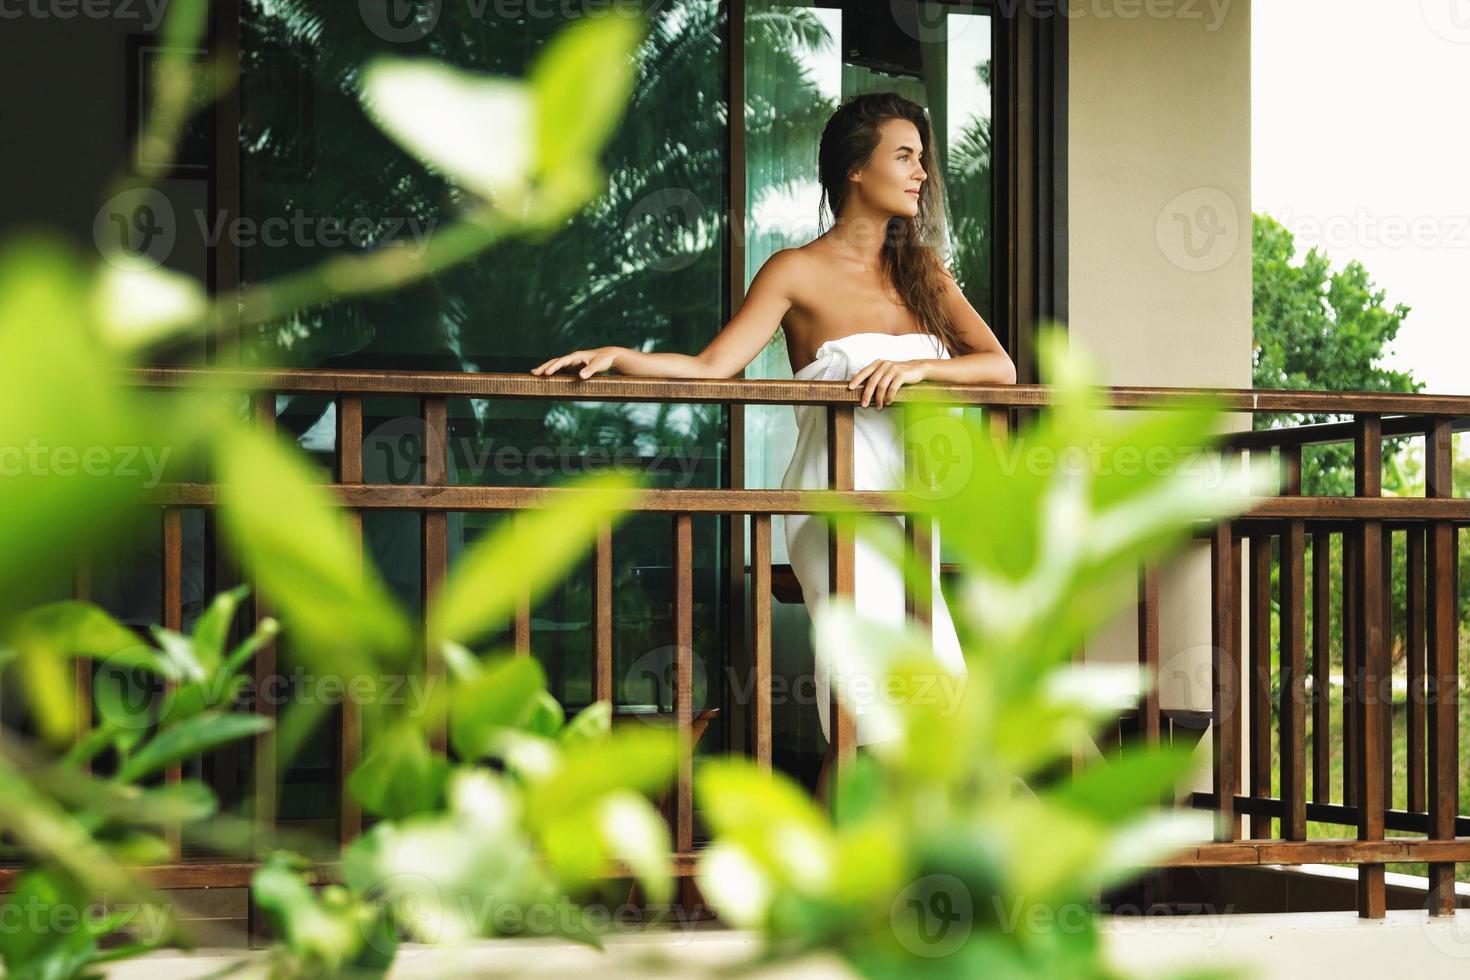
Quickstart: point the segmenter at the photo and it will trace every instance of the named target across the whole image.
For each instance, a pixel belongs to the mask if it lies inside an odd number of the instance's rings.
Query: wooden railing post
[[[595,548],[593,576],[592,609],[594,630],[593,649],[593,700],[613,702],[615,694],[613,680],[613,538],[611,521],[602,521],[598,527]]]
[[[751,605],[752,671],[751,683],[753,743],[752,754],[758,765],[768,772],[772,766],[772,715],[771,692],[772,653],[771,568],[772,526],[770,514],[756,514],[751,517],[752,544]]]
[[[277,768],[275,726],[258,733],[254,740],[254,791],[256,838],[256,859],[263,860],[274,843],[274,832],[277,814]],[[276,705],[265,693],[272,690],[288,690],[284,685],[278,686],[274,679],[277,663],[277,640],[271,639],[258,650],[254,658],[254,712],[275,721],[279,713]],[[267,391],[254,396],[255,424],[262,430],[272,434],[276,429],[275,393]],[[255,629],[271,615],[270,604],[261,594],[257,584],[253,592]]]
[[[1390,749],[1383,742],[1384,683],[1389,679],[1388,656],[1383,624],[1382,521],[1364,518],[1356,530],[1355,558],[1360,601],[1353,613],[1362,650],[1357,673],[1357,779],[1359,787],[1357,828],[1359,841],[1380,841],[1384,838],[1385,803],[1382,755]],[[1378,497],[1381,491],[1381,432],[1379,415],[1364,413],[1356,416],[1355,452],[1355,496]],[[1359,917],[1382,918],[1385,914],[1385,864],[1371,861],[1358,866],[1357,904]]]
[[[1305,525],[1301,519],[1286,522],[1279,555],[1280,623],[1279,733],[1281,818],[1280,837],[1290,840],[1306,840],[1305,754],[1306,750],[1305,717],[1305,597]],[[1282,449],[1283,494],[1300,495],[1300,447],[1286,447]]]
[[[1233,543],[1234,534],[1230,521],[1221,521],[1211,532],[1212,728],[1212,755],[1213,787],[1216,809],[1216,841],[1234,841],[1240,838],[1241,819],[1235,805],[1235,796],[1240,784],[1239,758],[1240,736],[1240,668],[1237,638],[1239,632],[1237,598],[1239,587],[1238,547]]]
[[[829,487],[841,491],[854,489],[854,404],[830,404],[826,411]],[[827,790],[829,806],[836,813],[838,778],[855,754],[855,721],[839,698],[835,668],[829,671],[829,751],[833,754]],[[839,518],[828,535],[829,595],[853,597],[855,589],[855,541],[852,528],[845,519]]]
[[[675,715],[680,747],[677,771],[675,834],[675,851],[686,855],[693,847],[692,748],[692,685],[693,681],[692,638],[693,573],[692,564],[692,514],[684,512],[675,514],[673,559],[675,659]]]
[[[445,486],[448,481],[448,444],[447,399],[443,397],[426,397],[421,401],[421,416],[423,433],[423,484],[428,487]],[[447,575],[448,555],[447,513],[442,510],[426,510],[421,513],[422,551],[421,581],[425,609],[438,593]],[[425,652],[425,681],[427,690],[439,692],[447,682],[446,668],[441,651],[429,647]],[[435,750],[444,751],[447,747],[447,718],[441,713],[428,732],[430,743]]]
[[[364,688],[344,677],[341,722],[341,738],[338,779],[339,817],[339,841],[344,846],[361,834],[363,827],[363,814],[357,799],[348,787],[348,779],[360,763],[362,755],[362,712],[354,694]],[[344,396],[337,401],[337,431],[338,481],[345,485],[362,484],[364,477],[362,451],[363,429],[362,399],[355,396]],[[362,511],[349,508],[346,513],[347,526],[358,550],[359,573],[365,566]]]
[[[1458,643],[1457,638],[1458,554],[1456,525],[1448,519],[1429,523],[1427,546],[1427,651],[1428,711],[1429,839],[1454,839],[1459,805],[1458,780]],[[1426,433],[1425,469],[1427,498],[1453,498],[1453,450],[1451,421],[1437,417]],[[1429,911],[1431,915],[1453,915],[1456,903],[1454,860],[1428,863]]]
[[[1249,786],[1251,796],[1259,799],[1270,797],[1272,789],[1271,700],[1271,535],[1252,533],[1249,537],[1250,561],[1248,580],[1250,611],[1248,696],[1250,725]],[[1272,817],[1257,813],[1250,816],[1250,838],[1265,839],[1272,837]]]

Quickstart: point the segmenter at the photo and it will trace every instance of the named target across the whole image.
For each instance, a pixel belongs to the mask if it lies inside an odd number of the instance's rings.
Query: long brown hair
[[[933,132],[925,108],[893,91],[857,94],[844,101],[828,120],[821,137],[818,156],[818,175],[822,190],[822,201],[833,224],[841,212],[848,193],[848,173],[864,165],[880,143],[879,125],[886,120],[896,118],[908,120],[917,128],[922,142],[920,163],[928,175],[921,187],[916,216],[894,216],[888,221],[881,253],[882,268],[924,332],[937,337],[952,355],[961,353],[965,348],[941,306],[946,277],[947,217],[939,163],[933,154]],[[822,226],[823,216],[819,213],[819,225],[824,233],[832,223]]]

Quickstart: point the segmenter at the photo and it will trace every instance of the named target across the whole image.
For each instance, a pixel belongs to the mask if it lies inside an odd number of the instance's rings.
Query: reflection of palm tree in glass
[[[656,3],[641,55],[642,74],[626,118],[604,155],[608,186],[599,200],[544,242],[510,242],[408,294],[334,305],[260,332],[250,350],[256,360],[323,367],[518,370],[547,348],[593,336],[630,346],[689,347],[716,333],[721,317],[726,108],[723,101],[725,6],[715,0]],[[457,209],[457,192],[398,149],[370,124],[355,101],[355,72],[371,54],[432,55],[469,69],[522,75],[533,54],[566,23],[558,18],[473,17],[463,5],[444,5],[438,27],[417,44],[387,44],[367,30],[355,6],[288,0],[247,0],[242,22],[247,73],[266,50],[297,50],[315,72],[309,173],[297,179],[277,175],[280,160],[301,156],[296,135],[271,124],[288,111],[266,78],[245,86],[246,123],[242,137],[249,211],[255,215],[304,213],[385,221],[402,215],[448,223]],[[662,445],[662,433],[639,427],[640,415],[614,405],[542,405],[549,412],[590,415],[586,430],[622,432],[625,444]],[[251,253],[255,278],[305,267],[322,250],[294,246]],[[497,423],[498,442],[524,445],[544,441],[550,432],[523,418]],[[772,21],[763,27],[776,42],[782,27]],[[718,428],[699,434],[721,438]]]
[[[950,145],[946,173],[951,212],[951,230],[955,252],[955,268],[965,277],[961,285],[969,301],[980,311],[994,311],[991,269],[992,253],[991,221],[992,125],[989,116],[974,117]],[[988,59],[977,67],[978,80],[990,91],[992,61]]]

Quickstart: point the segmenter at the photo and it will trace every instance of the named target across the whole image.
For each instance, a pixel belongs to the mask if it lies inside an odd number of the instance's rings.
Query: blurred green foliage
[[[1211,449],[1222,417],[1211,396],[1179,401],[1162,411],[1117,413],[1104,410],[1088,360],[1068,351],[1059,331],[1040,334],[1043,375],[1055,388],[1055,406],[1008,439],[922,401],[909,406],[904,436],[916,465],[909,490],[896,496],[905,510],[937,520],[941,534],[962,557],[955,618],[968,670],[955,675],[936,660],[922,629],[870,621],[843,597],[829,598],[814,616],[815,647],[830,663],[837,691],[887,736],[840,771],[833,816],[821,810],[789,779],[743,760],[708,760],[697,773],[697,792],[717,839],[701,862],[701,885],[727,918],[767,936],[767,959],[834,950],[863,976],[1107,977],[1116,975],[1101,956],[1092,896],[1190,843],[1213,838],[1210,814],[1167,806],[1198,763],[1191,745],[1132,746],[1071,775],[1072,752],[1137,701],[1149,680],[1137,666],[1073,662],[1071,655],[1135,598],[1137,567],[1165,559],[1185,545],[1194,522],[1212,522],[1246,510],[1251,495],[1274,492],[1274,474],[1264,467],[1227,466]],[[902,545],[896,525],[828,503],[833,514],[899,561]],[[910,572],[911,584],[921,588],[928,571]]]

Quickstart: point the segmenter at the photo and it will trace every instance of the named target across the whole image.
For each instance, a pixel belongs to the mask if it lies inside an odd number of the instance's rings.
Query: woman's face
[[[869,205],[890,215],[913,217],[918,213],[920,188],[928,176],[920,163],[922,145],[917,127],[907,119],[887,119],[879,124],[880,141],[866,165],[858,171],[858,191]]]

